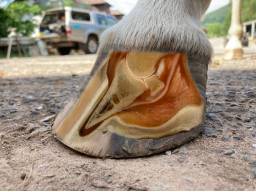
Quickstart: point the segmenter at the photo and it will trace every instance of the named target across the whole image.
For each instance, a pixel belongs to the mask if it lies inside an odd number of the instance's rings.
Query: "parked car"
[[[247,33],[243,33],[243,39],[242,37],[241,42],[243,47],[247,47],[249,44],[249,39],[247,35],[245,34]],[[229,37],[228,35],[225,39],[224,43],[224,47],[226,47],[226,46],[229,41]]]
[[[47,45],[50,45],[57,49],[61,55],[66,55],[70,53],[71,49],[82,49],[89,54],[93,54],[97,52],[99,38],[103,31],[116,24],[117,22],[112,16],[105,14],[91,11],[86,9],[66,7],[58,8],[53,10],[49,10],[44,13],[42,19],[40,23],[40,37],[42,41],[46,42]]]

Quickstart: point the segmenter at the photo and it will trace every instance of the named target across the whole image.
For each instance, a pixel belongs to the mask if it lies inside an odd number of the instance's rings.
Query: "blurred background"
[[[0,58],[48,56],[65,55],[69,55],[96,54],[99,38],[103,31],[114,25],[125,17],[132,9],[138,0],[30,0],[26,1],[12,0],[0,0]],[[201,22],[202,27],[213,45],[215,49],[219,49],[223,50],[229,39],[228,34],[228,30],[230,26],[231,18],[231,0],[213,0],[204,18]],[[242,19],[244,35],[242,41],[242,45],[247,48],[250,44],[254,47],[256,14],[256,0],[242,0]]]

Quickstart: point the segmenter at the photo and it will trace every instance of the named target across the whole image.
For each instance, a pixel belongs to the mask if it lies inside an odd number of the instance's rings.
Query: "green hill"
[[[202,21],[203,26],[204,25],[208,23],[208,24],[215,23],[217,22],[222,24],[224,22],[226,14],[231,10],[231,6],[229,5],[227,5],[217,10],[207,14]]]

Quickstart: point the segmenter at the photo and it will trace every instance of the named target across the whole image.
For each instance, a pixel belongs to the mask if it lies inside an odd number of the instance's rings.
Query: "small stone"
[[[237,115],[235,118],[235,119],[240,120],[242,120],[241,116]]]
[[[256,179],[256,171],[253,171],[254,178]]]
[[[211,137],[214,132],[211,128],[206,128],[204,129],[204,133],[207,137]]]
[[[26,103],[33,102],[37,101],[37,98],[33,96],[29,96],[26,98],[24,98],[23,102]]]
[[[249,116],[250,119],[254,119],[256,117],[252,116]]]
[[[255,137],[256,137],[256,132],[252,133],[252,136]]]
[[[4,115],[4,114],[0,113],[0,118],[6,117]]]
[[[231,155],[235,153],[235,151],[233,150],[230,152],[224,153],[224,155]]]
[[[241,141],[245,141],[244,140],[241,136],[235,136],[233,138]]]
[[[215,105],[218,106],[223,106],[223,104],[219,102],[215,102]]]
[[[179,152],[179,149],[176,149],[172,151],[172,154],[175,154]]]
[[[12,100],[11,100],[7,103],[10,105],[14,105],[16,103]]]
[[[234,107],[238,105],[233,103],[230,105],[230,107]]]
[[[250,110],[248,108],[240,107],[228,107],[227,109],[226,107],[226,112],[247,112]]]
[[[13,113],[18,112],[14,109],[9,111],[11,112],[9,113]]]
[[[53,113],[54,114],[58,112],[58,111],[57,107],[56,109],[54,109],[49,113]]]
[[[215,114],[209,113],[211,114],[206,114],[206,117],[211,120],[215,121],[219,121],[219,119]]]
[[[49,166],[47,165],[40,165],[37,167],[42,168],[47,168]]]
[[[224,136],[223,135],[222,140],[227,141],[230,139],[228,136]]]
[[[183,156],[181,157],[177,160],[181,163],[182,163],[186,160],[186,156]]]
[[[233,115],[232,117],[229,113],[223,112],[221,112],[220,115],[225,119],[229,121],[232,121],[233,119]]]
[[[238,124],[237,125],[242,126],[244,125],[240,123],[236,123]]]
[[[255,95],[253,91],[247,91],[245,94],[249,97],[255,97]]]
[[[34,111],[32,111],[30,115],[38,115],[39,113],[40,112]]]
[[[41,110],[45,108],[43,107],[45,106],[41,105],[34,110],[39,111]]]
[[[179,152],[177,153],[182,154],[189,154],[191,152],[188,150],[187,149],[185,146],[183,146],[179,148]]]
[[[50,126],[50,123],[44,122],[42,122],[38,123],[42,126],[46,127]]]
[[[190,179],[185,178],[185,182],[186,181],[190,183],[192,183],[194,182]]]
[[[26,177],[26,173],[24,173],[21,175],[21,179],[24,180]]]
[[[166,150],[165,155],[169,156],[173,153],[171,151],[167,151]]]
[[[235,97],[236,93],[236,92],[231,91],[227,93],[229,94],[225,95],[228,97]]]
[[[219,123],[222,127],[222,123],[218,117],[214,114],[210,113],[211,114],[206,114],[206,118],[207,118],[213,121],[218,122],[219,122]]]
[[[243,121],[247,122],[251,122],[251,119],[249,118],[247,118]]]

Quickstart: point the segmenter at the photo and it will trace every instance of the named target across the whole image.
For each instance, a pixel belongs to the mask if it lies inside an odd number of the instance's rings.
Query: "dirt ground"
[[[177,149],[147,157],[127,159],[100,159],[86,156],[66,147],[51,135],[51,125],[54,118],[60,111],[77,92],[87,76],[95,59],[95,56],[75,56],[43,58],[0,60],[0,190],[95,190],[99,191],[110,190],[256,190],[256,150],[253,146],[256,142],[256,56],[247,54],[245,60],[219,62],[220,55],[216,55],[213,63],[210,68],[207,90],[207,119],[204,132],[194,140]]]

